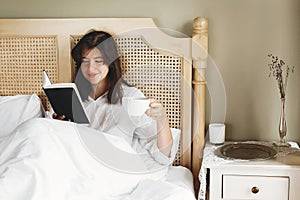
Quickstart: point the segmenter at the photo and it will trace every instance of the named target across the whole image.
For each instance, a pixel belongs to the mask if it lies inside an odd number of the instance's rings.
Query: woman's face
[[[96,86],[102,82],[105,83],[105,80],[109,70],[109,68],[107,64],[105,64],[103,56],[101,52],[100,52],[96,47],[88,51],[85,51],[82,56],[81,70],[84,77],[89,81],[92,86]]]

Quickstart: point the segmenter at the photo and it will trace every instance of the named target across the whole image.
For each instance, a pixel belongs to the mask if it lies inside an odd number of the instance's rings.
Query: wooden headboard
[[[38,93],[46,108],[49,106],[41,89],[42,81],[42,69],[46,69],[53,82],[71,82],[74,77],[75,66],[70,54],[71,49],[85,33],[92,29],[106,31],[112,34],[119,45],[124,77],[130,83],[140,88],[146,95],[157,98],[164,104],[170,119],[170,127],[180,128],[182,132],[180,147],[174,165],[182,165],[190,168],[196,179],[200,168],[204,141],[205,113],[205,71],[207,64],[208,36],[207,31],[208,24],[205,18],[199,17],[193,20],[193,36],[189,38],[176,38],[163,33],[150,18],[109,18],[35,19],[0,19],[0,96]]]

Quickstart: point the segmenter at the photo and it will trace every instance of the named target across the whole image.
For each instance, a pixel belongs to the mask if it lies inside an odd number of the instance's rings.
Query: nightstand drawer
[[[223,175],[223,182],[222,187],[223,199],[261,199],[284,200],[288,200],[289,194],[289,178],[287,177],[260,176],[254,176],[232,175]]]

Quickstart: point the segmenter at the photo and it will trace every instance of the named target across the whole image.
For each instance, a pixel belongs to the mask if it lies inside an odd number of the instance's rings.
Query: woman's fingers
[[[64,120],[65,120],[66,116],[65,118],[65,115],[62,115],[58,116],[57,113],[53,113],[52,116],[53,119]],[[70,120],[71,119],[67,120],[70,121]]]
[[[153,99],[151,99],[150,102],[149,108],[146,113],[148,116],[156,120],[161,120],[165,118],[166,116],[166,112],[162,104],[157,101]]]
[[[52,116],[53,119],[56,119],[57,115],[56,113],[53,113]]]
[[[63,120],[65,119],[65,115],[62,115],[60,116],[56,119]]]

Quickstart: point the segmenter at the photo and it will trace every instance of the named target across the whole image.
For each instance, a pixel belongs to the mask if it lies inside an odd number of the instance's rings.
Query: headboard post
[[[205,137],[205,91],[206,85],[205,72],[207,67],[208,49],[208,22],[206,18],[202,17],[196,17],[193,22],[192,50],[193,68],[193,88],[194,92],[193,125],[193,131],[192,154],[192,171],[194,176],[195,184],[195,190],[198,191],[199,186],[198,175],[200,170],[202,159],[202,153],[204,145]]]

